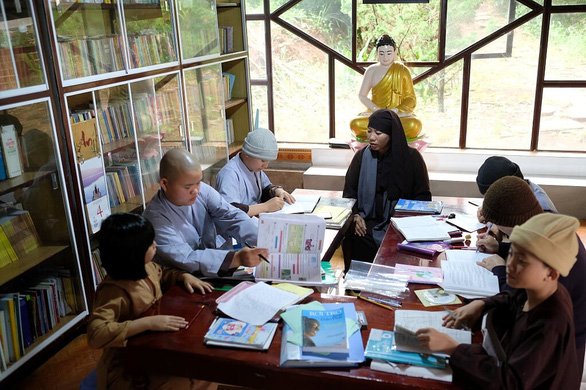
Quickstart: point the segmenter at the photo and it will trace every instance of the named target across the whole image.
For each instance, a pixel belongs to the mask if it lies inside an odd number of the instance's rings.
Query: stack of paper
[[[449,225],[442,221],[438,221],[434,218],[430,216],[412,216],[414,217],[394,218],[396,217],[391,218],[392,224],[405,238],[408,242],[417,241],[434,241],[450,239],[450,232],[455,230],[453,226]]]
[[[447,261],[442,261],[441,265],[444,275],[444,279],[440,286],[446,291],[464,296],[468,298],[478,298],[491,296],[500,293],[498,278],[491,272],[475,263],[491,255],[472,251],[448,250],[446,253]]]
[[[409,352],[399,351],[394,344],[394,332],[374,328],[371,329],[365,352],[365,356],[368,358],[389,361],[399,363],[403,363],[427,367],[442,368],[446,368],[446,359],[434,355]]]
[[[259,283],[253,284],[249,282],[243,282],[218,299],[218,310],[235,319],[254,325],[263,325],[276,315],[279,311],[299,300],[299,295],[280,289],[274,288],[264,283]]]
[[[276,213],[288,214],[305,213],[310,213],[313,211],[320,199],[320,196],[310,195],[295,195],[295,203],[291,204],[285,203],[284,207],[280,210],[275,212]]]
[[[285,322],[282,334],[280,365],[284,367],[333,367],[354,366],[364,361],[364,350],[361,335],[359,329],[354,303],[326,304],[322,304],[314,301],[308,304],[296,306],[281,314],[281,316]],[[345,317],[348,352],[333,352],[329,353],[304,351],[303,344],[304,339],[302,313],[305,311],[334,311],[342,309]],[[312,337],[317,339],[318,331]]]

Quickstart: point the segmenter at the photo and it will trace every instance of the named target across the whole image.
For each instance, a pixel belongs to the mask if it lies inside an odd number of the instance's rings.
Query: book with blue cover
[[[339,352],[346,353],[349,351],[347,338],[345,313],[343,308],[338,308],[334,310],[302,310],[303,345],[302,350],[305,352],[311,352],[332,353]]]
[[[415,365],[427,367],[442,368],[446,368],[446,359],[434,355],[411,352],[398,351],[394,345],[394,332],[372,328],[370,334],[365,351],[365,356],[368,358]]]
[[[399,199],[395,207],[395,212],[405,213],[428,214],[440,214],[443,207],[443,201],[425,201],[419,200]]]
[[[278,323],[267,323],[263,325],[256,326],[248,323],[228,318],[218,318],[217,317],[212,324],[204,337],[207,345],[214,345],[264,350],[268,349],[276,331]]]

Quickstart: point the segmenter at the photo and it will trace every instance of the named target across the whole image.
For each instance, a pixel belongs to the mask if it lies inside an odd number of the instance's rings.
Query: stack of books
[[[41,242],[30,215],[28,211],[16,209],[8,209],[5,215],[0,217],[0,268],[17,261],[41,246]]]
[[[282,333],[280,365],[284,367],[335,367],[356,366],[364,361],[364,351],[354,303],[328,304],[322,304],[315,301],[305,305],[300,305],[289,309],[281,315],[285,322]]]
[[[278,323],[267,323],[263,325],[253,325],[240,321],[227,318],[221,318],[217,317],[212,324],[204,337],[205,345],[232,347],[239,348],[263,350],[268,350],[276,331]]]
[[[313,214],[320,215],[328,214],[331,218],[326,219],[326,228],[333,229],[341,229],[344,225],[349,217],[352,213],[352,209],[356,201],[355,199],[346,198],[326,197],[322,196],[313,211]]]
[[[401,213],[410,214],[440,214],[443,207],[443,201],[427,201],[417,200],[399,199],[395,207],[395,214]]]

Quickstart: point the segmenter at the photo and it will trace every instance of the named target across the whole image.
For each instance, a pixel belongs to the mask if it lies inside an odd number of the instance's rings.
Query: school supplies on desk
[[[290,214],[292,215],[262,213],[259,218],[259,226],[257,247],[269,249],[269,263],[263,262],[256,267],[256,280],[286,282],[304,285],[320,285],[322,281],[320,254],[323,249],[326,225],[322,218],[312,215]]]
[[[329,197],[322,196],[314,209],[313,214],[323,213],[327,213],[331,214],[331,218],[326,220],[326,227],[330,229],[341,229],[344,225],[352,213],[352,209],[356,201],[357,200],[349,198]]]
[[[399,275],[395,273],[395,268],[378,264],[369,263],[352,260],[349,271],[345,275],[344,280],[345,288],[348,289],[366,291],[390,297],[396,297],[407,291],[407,277],[404,275]]]
[[[444,278],[443,282],[439,284],[446,291],[463,296],[467,298],[479,298],[491,296],[500,293],[498,278],[492,272],[476,264],[475,261],[449,261],[441,261]],[[476,254],[472,251],[456,251],[468,254]]]
[[[404,275],[408,278],[408,282],[412,283],[435,284],[443,282],[443,276],[441,268],[435,267],[429,267],[415,266],[404,264],[395,264],[395,274],[400,275]]]
[[[433,256],[450,248],[453,245],[449,242],[440,241],[420,242],[408,242],[406,239],[402,242],[397,244],[397,248],[429,256]]]
[[[438,221],[434,218],[430,216],[415,216],[399,218],[393,217],[392,216],[391,221],[393,225],[405,238],[408,242],[419,241],[431,241],[446,240],[451,238],[449,232],[454,231],[453,226],[449,225],[442,221]]]
[[[371,370],[386,372],[401,375],[436,380],[451,383],[452,381],[452,371],[449,365],[442,369],[439,368],[425,367],[407,364],[398,363],[373,359],[370,366]]]
[[[461,304],[462,302],[455,294],[447,292],[441,288],[434,288],[432,289],[426,289],[416,290],[415,293],[416,295],[425,307],[443,305],[450,305]]]
[[[479,222],[476,217],[472,217],[460,215],[458,215],[454,218],[445,220],[447,223],[455,226],[467,232],[474,232],[478,230],[486,227],[485,224]]]
[[[273,213],[289,214],[304,213],[312,213],[315,208],[321,197],[322,196],[310,195],[295,195],[295,203],[291,204],[285,203],[282,209]]]
[[[413,214],[440,214],[443,207],[443,201],[432,201],[414,200],[404,199],[400,198],[395,206],[395,212]]]
[[[268,349],[278,327],[278,323],[268,323],[256,326],[240,321],[228,318],[221,318],[217,317],[213,322],[208,331],[204,337],[204,341],[208,345],[264,350]]]
[[[427,367],[442,368],[446,368],[446,359],[435,355],[401,351],[397,350],[394,344],[394,332],[375,328],[370,330],[370,334],[365,351],[365,357],[368,358],[415,365]]]

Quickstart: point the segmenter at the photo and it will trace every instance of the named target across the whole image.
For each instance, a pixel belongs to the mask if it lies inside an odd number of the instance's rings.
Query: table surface
[[[189,328],[169,333],[148,332],[131,338],[124,351],[124,363],[130,372],[150,371],[191,377],[223,383],[260,388],[298,389],[303,387],[316,388],[323,386],[335,386],[339,389],[352,388],[390,388],[404,388],[447,389],[456,387],[452,384],[370,370],[368,361],[357,367],[328,369],[320,368],[279,368],[281,341],[281,324],[268,351],[256,351],[234,348],[208,347],[203,342],[203,338],[217,313],[215,299],[222,293],[218,291],[205,295],[189,294],[175,285],[145,315],[170,314],[192,317],[198,305],[205,304],[204,308]],[[354,302],[357,310],[366,312],[368,327],[360,331],[365,346],[372,328],[392,330],[394,325],[394,312],[354,297],[322,294],[315,292],[306,301],[318,300],[324,303]],[[402,263],[426,266],[439,266],[437,259],[396,249],[396,245],[403,237],[390,227],[375,259],[375,263],[390,265]],[[478,199],[433,197],[444,202],[442,214],[454,212],[458,215],[475,215],[477,207],[467,202],[479,203]],[[403,309],[416,310],[444,310],[440,307],[424,308],[412,291],[430,286],[409,284],[409,296],[403,300]]]

